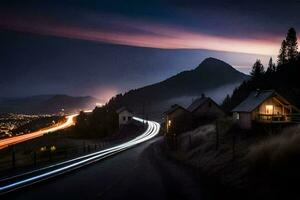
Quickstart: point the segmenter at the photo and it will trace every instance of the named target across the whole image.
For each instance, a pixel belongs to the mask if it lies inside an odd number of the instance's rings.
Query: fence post
[[[15,168],[16,164],[16,160],[15,151],[13,147],[12,150],[12,167]]]
[[[217,120],[216,121],[216,150],[220,149],[219,148],[219,124]]]
[[[84,141],[83,146],[83,153],[86,153],[86,146]]]
[[[235,159],[236,149],[236,136],[237,135],[233,134],[233,138],[232,149],[232,159],[234,160]]]
[[[52,159],[52,154],[50,149],[49,151],[49,161],[53,160]]]
[[[65,152],[65,158],[69,157],[68,156],[68,149],[66,149]]]
[[[34,167],[36,167],[37,161],[37,155],[35,151],[34,150],[33,155]]]

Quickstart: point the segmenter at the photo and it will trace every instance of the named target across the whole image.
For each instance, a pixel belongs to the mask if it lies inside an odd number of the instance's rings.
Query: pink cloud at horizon
[[[141,47],[145,47],[167,49],[205,49],[210,50],[232,52],[268,55],[276,55],[279,49],[280,42],[280,38],[262,39],[232,38],[219,36],[215,36],[186,30],[182,28],[176,27],[164,26],[159,24],[127,22],[128,26],[147,33],[141,33],[137,32],[129,33],[118,31],[106,30],[98,28],[83,28],[79,26],[70,26],[66,25],[33,21],[33,22],[18,18],[20,19],[6,18],[9,19],[0,21],[0,28],[16,31],[52,36],[76,39],[109,43]]]

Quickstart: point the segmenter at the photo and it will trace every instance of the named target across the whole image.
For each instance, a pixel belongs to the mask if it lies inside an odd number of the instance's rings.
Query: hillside
[[[27,97],[19,98],[2,98],[0,101],[0,113],[6,113],[11,112],[16,113],[39,114],[54,114],[59,113],[63,108],[65,113],[69,113],[76,112],[81,109],[89,109],[93,108],[98,101],[97,99],[89,96],[81,97],[76,97],[65,95],[38,95],[36,96]]]
[[[213,91],[226,86],[231,86],[231,89],[219,91],[217,95],[222,99],[243,81],[248,79],[248,76],[238,71],[228,64],[220,60],[213,58],[207,58],[199,65],[195,69],[188,71],[184,71],[161,82],[127,92],[123,95],[118,95],[109,102],[109,105],[116,107],[124,106],[135,107],[141,107],[142,104],[151,105],[155,107],[163,102],[172,100],[173,99],[188,98],[190,100],[201,95],[201,93],[213,93]]]
[[[274,89],[282,95],[299,108],[300,106],[300,84],[299,80],[300,68],[300,56],[298,59],[282,65],[277,66],[276,71],[272,72],[267,72],[262,75],[261,78],[257,79],[253,78],[247,81],[242,84],[233,92],[232,96],[227,99],[223,103],[223,107],[228,111],[232,110],[236,106],[247,97],[251,91],[258,89],[268,90],[266,89]]]

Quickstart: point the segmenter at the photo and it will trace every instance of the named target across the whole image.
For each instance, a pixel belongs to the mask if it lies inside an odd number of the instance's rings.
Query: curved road
[[[99,161],[112,156],[128,149],[146,141],[150,140],[158,134],[160,130],[160,125],[157,123],[152,121],[148,121],[135,117],[132,118],[135,120],[141,122],[145,121],[148,125],[146,130],[139,136],[131,140],[115,146],[96,152],[82,156],[69,160],[36,170],[31,171],[18,175],[0,180],[0,194],[7,193],[30,185],[35,184],[48,179],[64,174],[77,169]]]
[[[128,150],[110,158],[54,179],[35,185],[29,187],[0,197],[1,199],[14,199],[18,200],[39,199],[47,200],[60,199],[69,199],[73,200],[82,199],[88,200],[92,199],[115,200],[136,200],[157,200],[168,199],[172,200],[177,199],[198,199],[202,200],[209,199],[204,191],[204,186],[195,178],[194,174],[183,168],[163,158],[160,151],[155,145],[161,138],[159,138],[146,142],[134,148]]]
[[[157,123],[149,121],[147,130],[140,136],[128,142],[106,150],[93,154],[87,155],[87,157],[61,164],[52,168],[34,172],[19,178],[4,186],[0,186],[0,190],[13,189],[16,183],[19,189],[2,195],[1,199],[65,199],[103,199],[107,200],[122,199],[144,199],[142,200],[153,199],[157,200],[164,199],[213,199],[207,196],[203,186],[192,172],[169,161],[164,158],[157,142],[160,138],[149,140],[158,134],[159,126]],[[58,172],[63,169],[70,166],[74,166],[69,170]],[[34,180],[34,177],[41,177],[45,181]],[[57,171],[59,176],[54,178],[51,173],[56,173]],[[32,178],[34,182],[39,184],[31,184]],[[86,162],[86,164],[81,165],[80,162]],[[139,144],[139,147],[131,148]],[[134,119],[142,121],[141,119],[136,118]],[[49,172],[51,179],[48,179]],[[22,188],[24,183],[26,187]],[[29,180],[28,184],[25,182]]]

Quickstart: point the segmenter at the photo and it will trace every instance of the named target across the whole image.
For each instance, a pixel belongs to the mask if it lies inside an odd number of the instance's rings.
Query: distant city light
[[[96,105],[97,107],[101,107],[105,104],[97,102]]]

